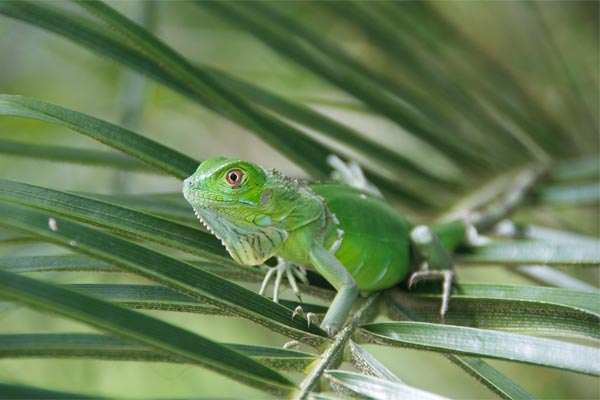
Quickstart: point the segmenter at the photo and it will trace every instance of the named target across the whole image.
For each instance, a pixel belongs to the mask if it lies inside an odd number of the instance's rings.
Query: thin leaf
[[[48,224],[48,215],[21,207],[0,202],[0,213],[5,217],[0,221],[1,225],[24,231],[43,238],[47,241],[72,249],[108,262],[124,270],[133,272],[202,301],[207,301],[224,306],[236,314],[262,324],[268,328],[309,344],[320,345],[325,339],[325,333],[313,324],[308,329],[306,320],[302,318],[291,319],[288,309],[233,283],[191,265],[106,233],[95,230],[83,225],[60,218],[55,218],[56,230],[52,230]]]
[[[600,203],[600,184],[596,183],[592,184],[562,185],[540,187],[533,195],[535,203],[551,205],[566,205],[573,206],[577,205],[596,204]]]
[[[536,300],[521,299],[517,296],[506,298],[500,298],[483,290],[483,294],[453,294],[445,320],[446,324],[485,329],[490,329],[531,334],[559,336],[600,340],[600,333],[598,329],[600,322],[600,315],[579,309],[575,306],[568,306]],[[400,291],[394,291],[388,298],[394,301],[393,309],[401,304],[403,309],[407,308],[418,316],[420,320],[428,322],[439,322],[439,309],[442,298],[438,295],[431,295],[423,294],[415,295]],[[600,296],[595,296],[596,305],[600,302]]]
[[[90,257],[74,254],[64,254],[66,255],[44,256],[30,256],[8,257],[0,258],[0,269],[5,271],[17,273],[30,272],[61,271],[84,271],[121,272],[120,270],[105,262]]]
[[[111,398],[83,394],[51,390],[30,386],[0,383],[0,392],[5,400],[30,400],[35,399],[39,400],[44,399],[52,400],[61,399],[100,400],[108,400]]]
[[[354,366],[364,374],[384,379],[391,382],[402,383],[400,379],[361,346],[351,340],[349,344],[349,348],[353,363]]]
[[[266,2],[235,2],[199,1],[194,3],[207,9],[237,26],[247,30],[273,49],[346,91],[362,101],[370,107],[394,121],[446,153],[459,154],[463,157],[473,159],[467,147],[458,145],[432,120],[416,109],[414,104],[387,91],[386,87],[394,84],[387,81],[379,83],[370,70],[347,56],[332,43],[327,42],[323,35],[316,35],[306,29],[298,22],[278,12]]]
[[[193,363],[196,363],[262,390],[282,394],[289,391],[291,383],[285,378],[269,368],[249,358],[205,338],[146,315],[126,309],[68,289],[0,270],[0,296],[24,303],[36,309],[54,312],[83,322],[96,327],[145,344],[155,349],[169,353]]]
[[[463,370],[485,385],[503,398],[513,400],[535,400],[535,398],[521,387],[484,361],[478,358],[471,357],[449,356],[448,358],[456,365],[460,366]]]
[[[395,346],[410,347],[447,353],[455,353],[480,357],[487,357],[521,362],[593,375],[600,375],[600,352],[597,348],[560,341],[502,332],[463,327],[415,322],[370,323],[361,327],[366,336],[365,340],[369,342]]]
[[[564,142],[572,143],[578,148],[571,135],[566,134],[554,117],[539,104],[510,72],[509,68],[498,58],[490,56],[487,50],[466,34],[432,4],[421,2],[415,2],[404,4],[395,2],[385,3],[380,3],[382,16],[389,19],[402,36],[414,39],[414,44],[408,51],[425,56],[417,66],[424,68],[433,68],[434,73],[458,82],[470,92],[474,93],[478,102],[484,108],[467,114],[467,120],[473,114],[490,113],[492,117],[501,118],[500,124],[508,125],[506,131],[522,142],[541,158],[546,158],[538,147],[551,148],[553,155],[565,150]],[[439,57],[443,57],[444,63],[438,64]],[[537,143],[530,143],[529,138],[534,138]],[[452,75],[445,76],[450,70]]]
[[[566,243],[583,244],[596,245],[600,243],[599,239],[594,237],[557,229],[541,226],[529,224],[516,224],[511,221],[506,220],[497,225],[495,230],[495,234],[505,237],[516,239],[527,239],[540,241]]]
[[[59,34],[90,49],[124,64],[141,72],[187,97],[229,118],[231,117],[204,100],[203,91],[198,91],[172,73],[161,68],[161,60],[154,59],[127,45],[121,40],[107,34],[101,27],[75,16],[70,16],[62,11],[26,1],[2,1],[0,5],[0,13],[16,18]],[[264,117],[261,121],[268,126],[268,130],[258,130],[254,132],[295,161],[313,176],[319,178],[328,178],[331,168],[326,162],[326,157],[336,151],[318,143],[302,131],[275,119]],[[402,180],[391,183],[377,175],[369,174],[369,178],[378,185],[416,207],[433,206],[431,198],[404,189]],[[193,72],[216,81],[220,80],[209,68],[197,67]],[[251,103],[263,104],[259,96],[250,99]],[[232,84],[225,78],[221,85]]]
[[[483,284],[474,284],[466,283],[460,284],[457,288],[457,294],[461,296],[470,297],[478,297],[504,299],[513,299],[534,301],[570,307],[574,309],[592,313],[597,316],[600,316],[600,295],[596,292],[587,292],[576,290],[559,289],[533,286],[501,285]]]
[[[86,1],[78,3],[109,24],[113,28],[160,65],[176,79],[185,84],[187,90],[197,97],[202,98],[206,105],[259,135],[269,143],[292,159],[313,175],[320,178],[327,176],[326,171],[330,170],[326,163],[327,150],[293,127],[261,111],[245,100],[236,92],[231,90],[221,83],[205,70],[196,68],[182,56],[145,29],[100,1]],[[308,163],[306,155],[311,153],[316,156],[312,163]]]
[[[524,157],[524,148],[519,144],[510,143],[511,136],[506,134],[505,128],[494,119],[477,98],[477,94],[473,87],[470,91],[467,82],[457,79],[447,79],[444,75],[448,73],[447,66],[437,63],[433,59],[438,51],[450,46],[444,40],[444,46],[440,46],[440,39],[436,40],[435,51],[427,51],[431,48],[430,33],[418,27],[423,24],[428,24],[428,20],[414,10],[420,5],[407,4],[402,8],[403,12],[396,13],[394,7],[388,7],[384,4],[378,3],[370,4],[358,1],[328,2],[325,4],[336,14],[348,19],[356,27],[360,29],[370,38],[370,42],[384,49],[387,57],[392,59],[400,69],[398,75],[402,76],[399,85],[419,87],[422,91],[428,94],[429,106],[424,112],[429,115],[445,114],[443,125],[456,133],[457,139],[470,149],[478,149],[483,155],[491,148],[496,150],[497,163],[509,148],[512,159]],[[485,145],[474,135],[469,135],[468,128],[456,126],[464,119],[467,114],[470,124],[477,126],[480,131],[489,133]],[[458,65],[454,65],[453,74],[460,70]]]
[[[497,264],[511,265],[518,264],[572,265],[600,265],[600,244],[594,244],[582,243],[578,244],[570,243],[554,243],[535,241],[501,241],[475,247],[468,248],[465,253],[457,254],[456,259],[459,264],[478,264],[482,265]]]
[[[408,398],[418,400],[442,400],[447,398],[400,383],[383,379],[340,370],[329,370],[324,374],[331,382],[335,386],[339,385],[357,394],[363,395],[371,399],[379,399],[383,400]]]
[[[360,151],[367,151],[394,164],[408,166],[415,172],[421,172],[420,177],[433,179],[439,183],[445,182],[432,174],[424,174],[424,170],[413,163],[411,165],[397,154],[391,153],[388,148],[374,143],[353,131],[305,107],[290,102],[272,95],[266,91],[256,88],[249,84],[226,75],[213,69],[195,68],[182,57],[160,41],[147,30],[124,17],[113,9],[98,1],[86,1],[78,3],[86,8],[109,24],[151,56],[160,62],[176,75],[187,81],[192,86],[198,85],[203,76],[209,77],[220,84],[224,81],[228,83],[225,87],[231,87],[233,92],[237,93],[240,89],[253,99],[262,99],[261,104],[270,106],[288,117],[295,117],[294,120],[308,122],[309,126],[318,127],[320,131],[325,132],[337,140],[350,145]]]
[[[587,157],[564,162],[558,165],[550,171],[549,176],[552,179],[558,181],[591,180],[600,178],[600,159],[597,154],[590,157]]]
[[[535,282],[545,285],[569,290],[573,290],[599,293],[600,291],[597,286],[594,286],[573,277],[552,267],[536,265],[527,265],[523,266],[517,266],[514,270],[515,272],[520,274]]]
[[[21,156],[63,162],[75,163],[85,165],[99,166],[115,168],[123,170],[145,172],[161,172],[150,168],[146,165],[132,158],[122,154],[91,150],[66,147],[52,146],[48,146],[0,140],[0,154],[7,154],[13,156]]]
[[[489,389],[503,398],[510,400],[530,399],[534,398],[521,387],[484,361],[476,358],[461,356],[453,354],[447,354],[446,358],[466,372]],[[391,291],[388,291],[385,297],[389,312],[392,317],[401,320],[409,319],[415,321],[423,321],[413,310],[402,303],[390,299]]]
[[[233,90],[238,90],[250,98],[290,119],[300,123],[317,131],[322,135],[328,138],[344,144],[371,160],[375,160],[390,169],[394,169],[403,175],[402,181],[409,179],[420,179],[426,181],[433,181],[442,184],[448,181],[459,184],[458,178],[462,177],[460,170],[449,161],[453,168],[437,169],[433,171],[429,170],[430,166],[417,163],[404,155],[401,148],[396,150],[372,140],[348,126],[342,124],[337,121],[317,112],[302,104],[293,102],[215,69],[211,69],[218,79]],[[363,168],[369,168],[368,164]]]
[[[21,96],[0,94],[0,115],[8,115],[34,119],[61,125],[83,134],[128,154],[153,167],[182,179],[190,175],[197,168],[198,162],[183,154],[121,127],[84,114],[41,101]]]
[[[144,285],[110,284],[76,284],[71,286],[84,293],[96,296],[123,306],[139,309],[147,309],[186,312],[221,315],[235,315],[225,309],[206,303],[201,302],[190,297],[162,286]],[[318,314],[326,314],[327,307],[312,304],[303,302],[302,307],[305,312],[312,312]],[[297,306],[299,302],[280,299],[279,303],[290,310],[290,314]]]
[[[25,244],[29,244],[34,243],[40,241],[37,238],[21,234],[0,233],[0,245],[6,245]]]
[[[80,358],[159,362],[182,363],[189,363],[189,360],[154,350],[150,347],[138,343],[100,334],[66,333],[57,333],[53,334],[10,334],[0,335],[0,358]],[[230,344],[223,344],[223,346],[228,347],[246,356],[251,357],[273,368],[288,371],[301,371],[314,361],[315,357],[311,354],[271,347]]]
[[[22,183],[0,179],[0,199],[18,204],[26,205],[47,211],[54,215],[60,215],[106,228],[131,236],[140,238],[191,253],[225,265],[237,266],[230,258],[221,243],[212,235],[203,230],[197,229],[161,218],[108,203],[102,201]],[[53,228],[60,230],[60,225]]]
[[[117,268],[108,263],[87,256],[71,254],[49,256],[24,256],[0,258],[0,268],[6,271],[19,273],[56,271],[61,272],[100,272],[121,273],[126,271]],[[262,283],[264,279],[264,272],[255,268],[240,267],[234,268],[208,262],[192,260],[184,260],[195,267],[219,276],[228,280],[253,283]],[[328,301],[332,299],[335,293],[332,288],[322,276],[312,271],[307,271],[309,286],[302,283],[298,284],[303,294],[311,295]],[[306,310],[321,314],[325,311],[323,307],[304,303],[302,304],[307,306]],[[293,309],[298,305],[298,301],[279,300],[287,307]],[[220,312],[226,313],[225,309]]]
[[[157,197],[147,193],[140,195],[109,195],[86,192],[76,192],[74,193],[89,198],[100,200],[108,203],[115,204],[128,208],[133,209],[147,213],[161,216],[172,220],[173,219],[185,221],[190,221],[197,226],[197,218],[191,210],[189,204],[182,198],[181,193],[178,193],[171,199],[166,196]]]

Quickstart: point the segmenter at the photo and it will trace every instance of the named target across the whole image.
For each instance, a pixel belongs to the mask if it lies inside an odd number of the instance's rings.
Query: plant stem
[[[306,376],[304,380],[300,383],[299,390],[292,398],[302,400],[307,398],[313,388],[327,368],[339,362],[341,353],[342,353],[345,345],[356,329],[359,323],[364,323],[372,315],[371,311],[379,298],[379,291],[370,295],[356,313],[352,317],[347,326],[343,329],[335,336],[335,340],[328,346],[314,366]]]
[[[503,197],[484,208],[480,211],[473,211],[469,213],[465,219],[467,223],[474,227],[481,232],[486,231],[490,229],[513,212],[522,203],[526,196],[539,180],[545,175],[547,168],[540,164],[534,164],[521,172],[512,182],[511,186]]]

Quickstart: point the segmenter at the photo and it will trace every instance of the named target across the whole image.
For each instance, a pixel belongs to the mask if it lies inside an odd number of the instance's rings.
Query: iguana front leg
[[[337,258],[319,244],[315,244],[309,252],[309,257],[314,267],[338,292],[328,310],[320,327],[331,336],[335,335],[342,327],[359,292],[357,285],[354,279]]]

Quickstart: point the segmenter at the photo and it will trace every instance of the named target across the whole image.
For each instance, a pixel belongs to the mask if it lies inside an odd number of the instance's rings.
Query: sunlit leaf
[[[509,360],[562,369],[592,375],[600,375],[600,350],[594,347],[569,343],[561,341],[509,333],[479,329],[445,325],[411,322],[393,322],[363,325],[362,329],[368,336],[367,341],[376,343],[444,352]]]
[[[361,395],[366,396],[371,399],[378,399],[407,398],[419,400],[441,400],[446,398],[444,397],[397,382],[391,381],[385,379],[362,375],[351,372],[338,370],[331,370],[326,372],[325,376],[335,385],[339,385]]]
[[[490,264],[535,264],[558,265],[600,265],[600,244],[582,243],[578,244],[572,243],[555,243],[535,241],[503,241],[470,248],[464,253],[459,254],[457,257],[458,263],[479,264],[485,265]]]

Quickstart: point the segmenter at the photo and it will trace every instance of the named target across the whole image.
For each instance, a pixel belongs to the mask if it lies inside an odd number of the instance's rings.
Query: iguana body
[[[243,265],[259,265],[272,256],[280,257],[293,263],[315,269],[335,287],[338,292],[321,326],[332,334],[341,328],[359,291],[372,291],[384,289],[398,284],[412,271],[416,270],[415,259],[433,260],[437,264],[429,267],[441,269],[450,269],[449,258],[440,241],[425,227],[419,232],[411,227],[404,217],[380,198],[363,191],[339,184],[311,184],[287,177],[275,170],[266,170],[254,163],[219,157],[204,161],[195,173],[184,182],[184,195],[200,219],[223,243],[234,260]],[[459,240],[445,240],[447,247],[454,246]],[[422,276],[441,276],[436,273],[424,272]],[[464,235],[464,230],[459,229],[458,236]],[[420,243],[414,247],[415,237]]]

